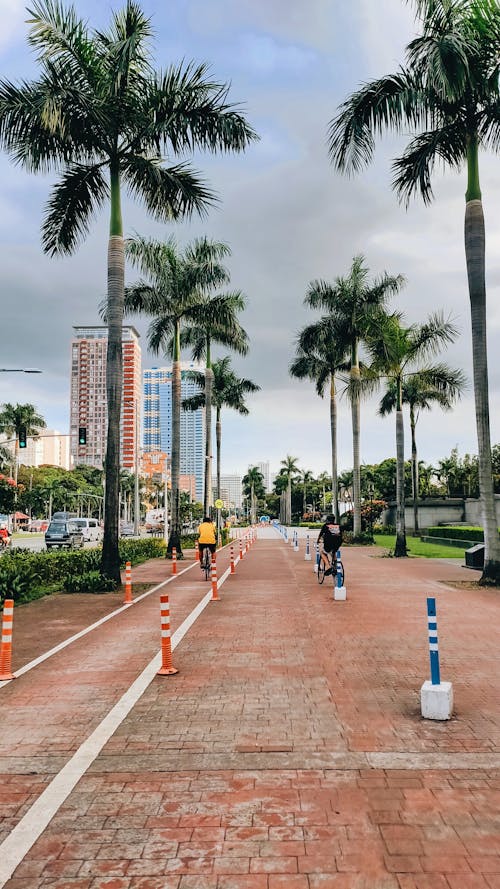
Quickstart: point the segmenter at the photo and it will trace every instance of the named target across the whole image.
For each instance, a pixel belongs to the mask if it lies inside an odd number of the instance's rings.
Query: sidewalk
[[[348,601],[333,602],[331,586],[317,584],[312,562],[304,562],[303,541],[297,554],[272,531],[260,538],[219,591],[220,602],[210,602],[173,653],[177,676],[154,678],[5,885],[9,889],[341,889],[500,889],[500,595],[497,591],[456,589],[443,581],[471,581],[471,571],[431,561],[382,559],[370,549],[344,548]],[[2,775],[1,824],[5,836],[159,648],[156,594],[98,631],[1,690],[2,726],[0,745]],[[455,715],[449,723],[428,723],[420,717],[419,690],[429,673],[425,598],[436,595],[442,676],[454,683]],[[177,627],[206,591],[196,567],[169,586],[173,625]]]

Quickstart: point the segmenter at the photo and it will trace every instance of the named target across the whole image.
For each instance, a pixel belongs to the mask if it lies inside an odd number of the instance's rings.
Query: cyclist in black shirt
[[[337,525],[334,514],[329,514],[319,533],[317,541],[318,545],[321,543],[320,556],[325,566],[325,576],[333,574],[333,558],[332,554],[337,552],[342,542],[342,534],[339,523]]]

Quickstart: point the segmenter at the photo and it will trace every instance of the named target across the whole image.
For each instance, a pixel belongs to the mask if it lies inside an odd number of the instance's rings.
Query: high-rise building
[[[60,467],[69,470],[70,466],[69,443],[69,436],[54,430],[44,428],[40,431],[40,435],[36,438],[28,437],[26,449],[18,450],[18,463],[24,465],[37,467],[43,465],[48,465]]]
[[[236,474],[230,475],[221,475],[221,498],[224,502],[225,509],[242,509],[242,477]],[[214,478],[213,483],[214,491],[216,481]]]
[[[265,462],[259,462],[256,464],[263,477],[264,483],[264,487],[267,494],[271,491],[271,484],[270,467],[269,460]]]
[[[143,375],[144,385],[144,426],[143,447],[145,452],[152,452],[158,450],[165,452],[171,457],[172,449],[172,368],[161,367],[145,370]],[[195,477],[196,501],[202,501],[203,497],[204,462],[205,458],[205,408],[200,408],[195,411],[181,411],[180,430],[180,475]],[[197,365],[184,363],[181,366],[181,398],[183,399],[199,393],[199,386],[190,378],[187,371],[199,369]]]
[[[107,355],[108,329],[102,324],[97,326],[75,327],[71,347],[71,396],[70,419],[70,449],[74,465],[85,464],[102,468],[105,460],[107,433],[106,361]],[[140,440],[141,394],[141,351],[138,332],[131,326],[124,326],[122,336],[123,358],[123,387],[120,438],[121,465],[125,469],[135,471]],[[82,431],[86,443],[81,443]]]

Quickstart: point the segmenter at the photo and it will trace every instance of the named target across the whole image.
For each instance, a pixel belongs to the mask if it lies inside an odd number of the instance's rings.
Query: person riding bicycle
[[[342,534],[339,523],[337,525],[334,514],[329,514],[326,518],[325,522],[320,530],[317,541],[318,545],[321,543],[320,556],[325,566],[325,576],[333,574],[333,554],[337,552],[342,542]]]
[[[8,527],[4,525],[0,527],[0,548],[4,549],[8,547],[11,541],[11,537]]]
[[[211,554],[215,553],[216,547],[216,531],[215,526],[210,517],[206,516],[200,525],[198,531],[198,539],[200,563],[201,567],[203,563],[204,550],[208,548]]]

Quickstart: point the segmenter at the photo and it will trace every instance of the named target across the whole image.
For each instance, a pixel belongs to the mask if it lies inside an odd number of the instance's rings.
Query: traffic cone
[[[132,591],[131,568],[131,562],[127,560],[125,567],[125,595],[124,599],[123,604],[128,604],[132,603]]]
[[[234,553],[233,545],[231,545],[230,550],[230,572],[231,574],[235,574]]]
[[[214,553],[212,560],[211,572],[212,592],[212,600],[218,601],[219,599],[217,585],[217,578],[216,559]]]
[[[199,561],[200,559],[199,547],[198,542],[195,542],[195,561]]]
[[[240,559],[241,560],[243,559],[244,553],[243,554],[242,540],[240,536],[239,541]]]
[[[176,547],[172,547],[172,575],[176,575],[177,573],[177,554]]]
[[[162,665],[157,675],[170,675],[178,673],[177,669],[173,667],[172,658],[170,620],[169,605],[169,598],[167,594],[160,595],[161,609],[161,643]]]
[[[12,633],[13,621],[14,599],[5,599],[3,608],[2,633],[0,647],[0,681],[10,680],[16,678],[11,670],[12,656]]]

